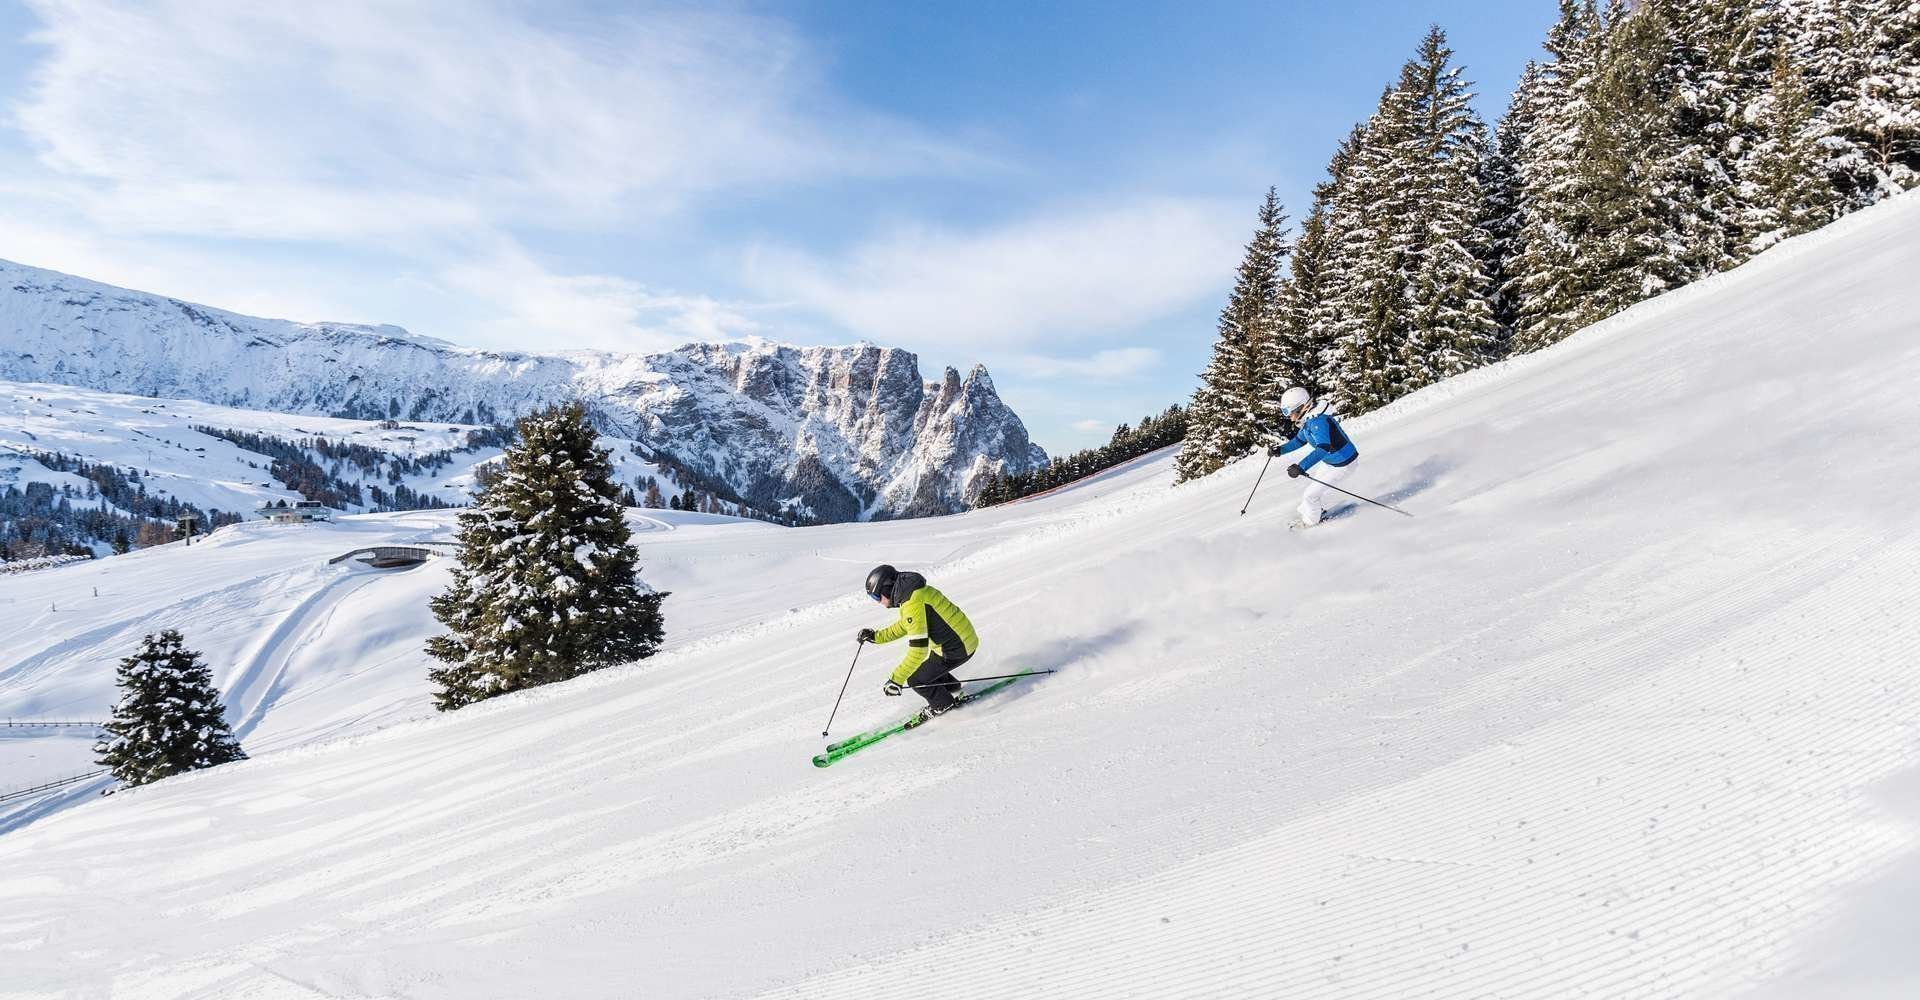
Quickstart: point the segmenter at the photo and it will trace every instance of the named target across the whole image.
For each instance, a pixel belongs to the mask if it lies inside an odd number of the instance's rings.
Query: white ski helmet
[[[1298,411],[1311,406],[1313,402],[1313,397],[1309,390],[1301,386],[1295,386],[1286,390],[1281,397],[1281,411],[1290,417]]]

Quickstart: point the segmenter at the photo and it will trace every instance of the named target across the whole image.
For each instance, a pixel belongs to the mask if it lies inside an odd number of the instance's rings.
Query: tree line
[[[141,471],[92,462],[59,452],[28,451],[23,454],[48,470],[73,474],[86,481],[84,487],[35,482],[0,489],[0,559],[15,560],[62,554],[93,555],[101,545],[117,553],[176,540],[179,519],[191,515],[201,533],[244,519],[240,512],[205,509],[169,496],[147,493]]]
[[[983,478],[974,502],[976,508],[992,506],[1029,496],[1062,486],[1184,439],[1187,432],[1187,411],[1176,404],[1157,416],[1145,416],[1137,426],[1119,425],[1106,445],[1073,453],[1032,472],[1008,474],[988,473]]]
[[[225,440],[244,450],[270,459],[267,470],[272,478],[305,499],[341,509],[362,508],[375,512],[441,509],[456,506],[430,493],[414,490],[405,483],[405,477],[437,474],[453,463],[455,456],[490,447],[504,447],[512,438],[512,428],[482,428],[468,432],[464,448],[438,450],[410,457],[356,443],[329,439],[321,436],[290,440],[271,435],[209,426],[192,426],[194,431]],[[358,470],[359,480],[344,477],[348,469]],[[375,481],[384,478],[389,487],[384,488]]]
[[[1526,65],[1501,121],[1491,130],[1472,108],[1473,91],[1439,27],[1431,28],[1369,116],[1338,144],[1295,237],[1274,191],[1268,191],[1218,326],[1213,352],[1188,411],[1189,433],[1176,467],[1179,479],[1204,475],[1288,431],[1276,407],[1282,389],[1302,384],[1345,414],[1364,413],[1434,382],[1516,353],[1537,350],[1649,297],[1739,264],[1782,239],[1806,232],[1920,183],[1920,6],[1905,0],[1636,0],[1562,0],[1541,59]]]

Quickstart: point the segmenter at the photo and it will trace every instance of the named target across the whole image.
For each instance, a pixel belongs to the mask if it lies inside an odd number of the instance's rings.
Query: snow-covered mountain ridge
[[[590,351],[544,354],[465,349],[394,327],[260,319],[0,260],[0,378],[269,411],[367,419],[390,418],[468,424],[502,422],[554,402],[583,399],[603,432],[632,440],[766,510],[791,500],[823,521],[949,513],[965,505],[983,472],[1031,470],[1047,461],[1016,414],[1000,399],[984,366],[923,382],[914,353],[871,345],[800,347],[766,341],[691,345],[651,356]]]
[[[52,384],[0,382],[0,541],[38,542],[51,551],[65,548],[47,535],[48,519],[23,533],[24,512],[9,491],[45,486],[49,504],[65,499],[70,508],[88,509],[104,503],[115,513],[155,520],[155,511],[127,511],[98,489],[116,478],[136,482],[145,495],[197,507],[197,514],[249,515],[263,504],[299,501],[305,495],[344,513],[466,503],[476,486],[476,468],[500,456],[494,428],[394,420],[368,421],[231,408],[189,400],[162,400]],[[643,457],[639,443],[605,435],[617,483],[634,490],[637,507],[651,481],[670,497],[692,486]],[[298,446],[307,468],[283,466],[283,446]],[[71,531],[59,534],[106,554],[105,537],[78,537]],[[112,469],[110,476],[79,468],[81,464]],[[68,528],[78,527],[69,516],[52,519]],[[316,449],[323,440],[330,454]]]

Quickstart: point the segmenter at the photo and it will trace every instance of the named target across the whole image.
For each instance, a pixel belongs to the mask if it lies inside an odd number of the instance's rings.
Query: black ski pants
[[[965,663],[969,657],[963,650],[957,658],[948,658],[937,652],[930,654],[914,672],[908,682],[936,710],[943,711],[952,705],[960,691],[960,686],[951,672]]]

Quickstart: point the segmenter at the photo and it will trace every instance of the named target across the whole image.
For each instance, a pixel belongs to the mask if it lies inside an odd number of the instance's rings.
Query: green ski
[[[828,745],[825,751],[813,757],[814,766],[823,768],[888,737],[923,724],[929,717],[924,710],[903,721],[856,735]],[[963,695],[957,708],[998,691],[1021,679],[1035,675],[1031,670],[999,680],[977,691]]]

